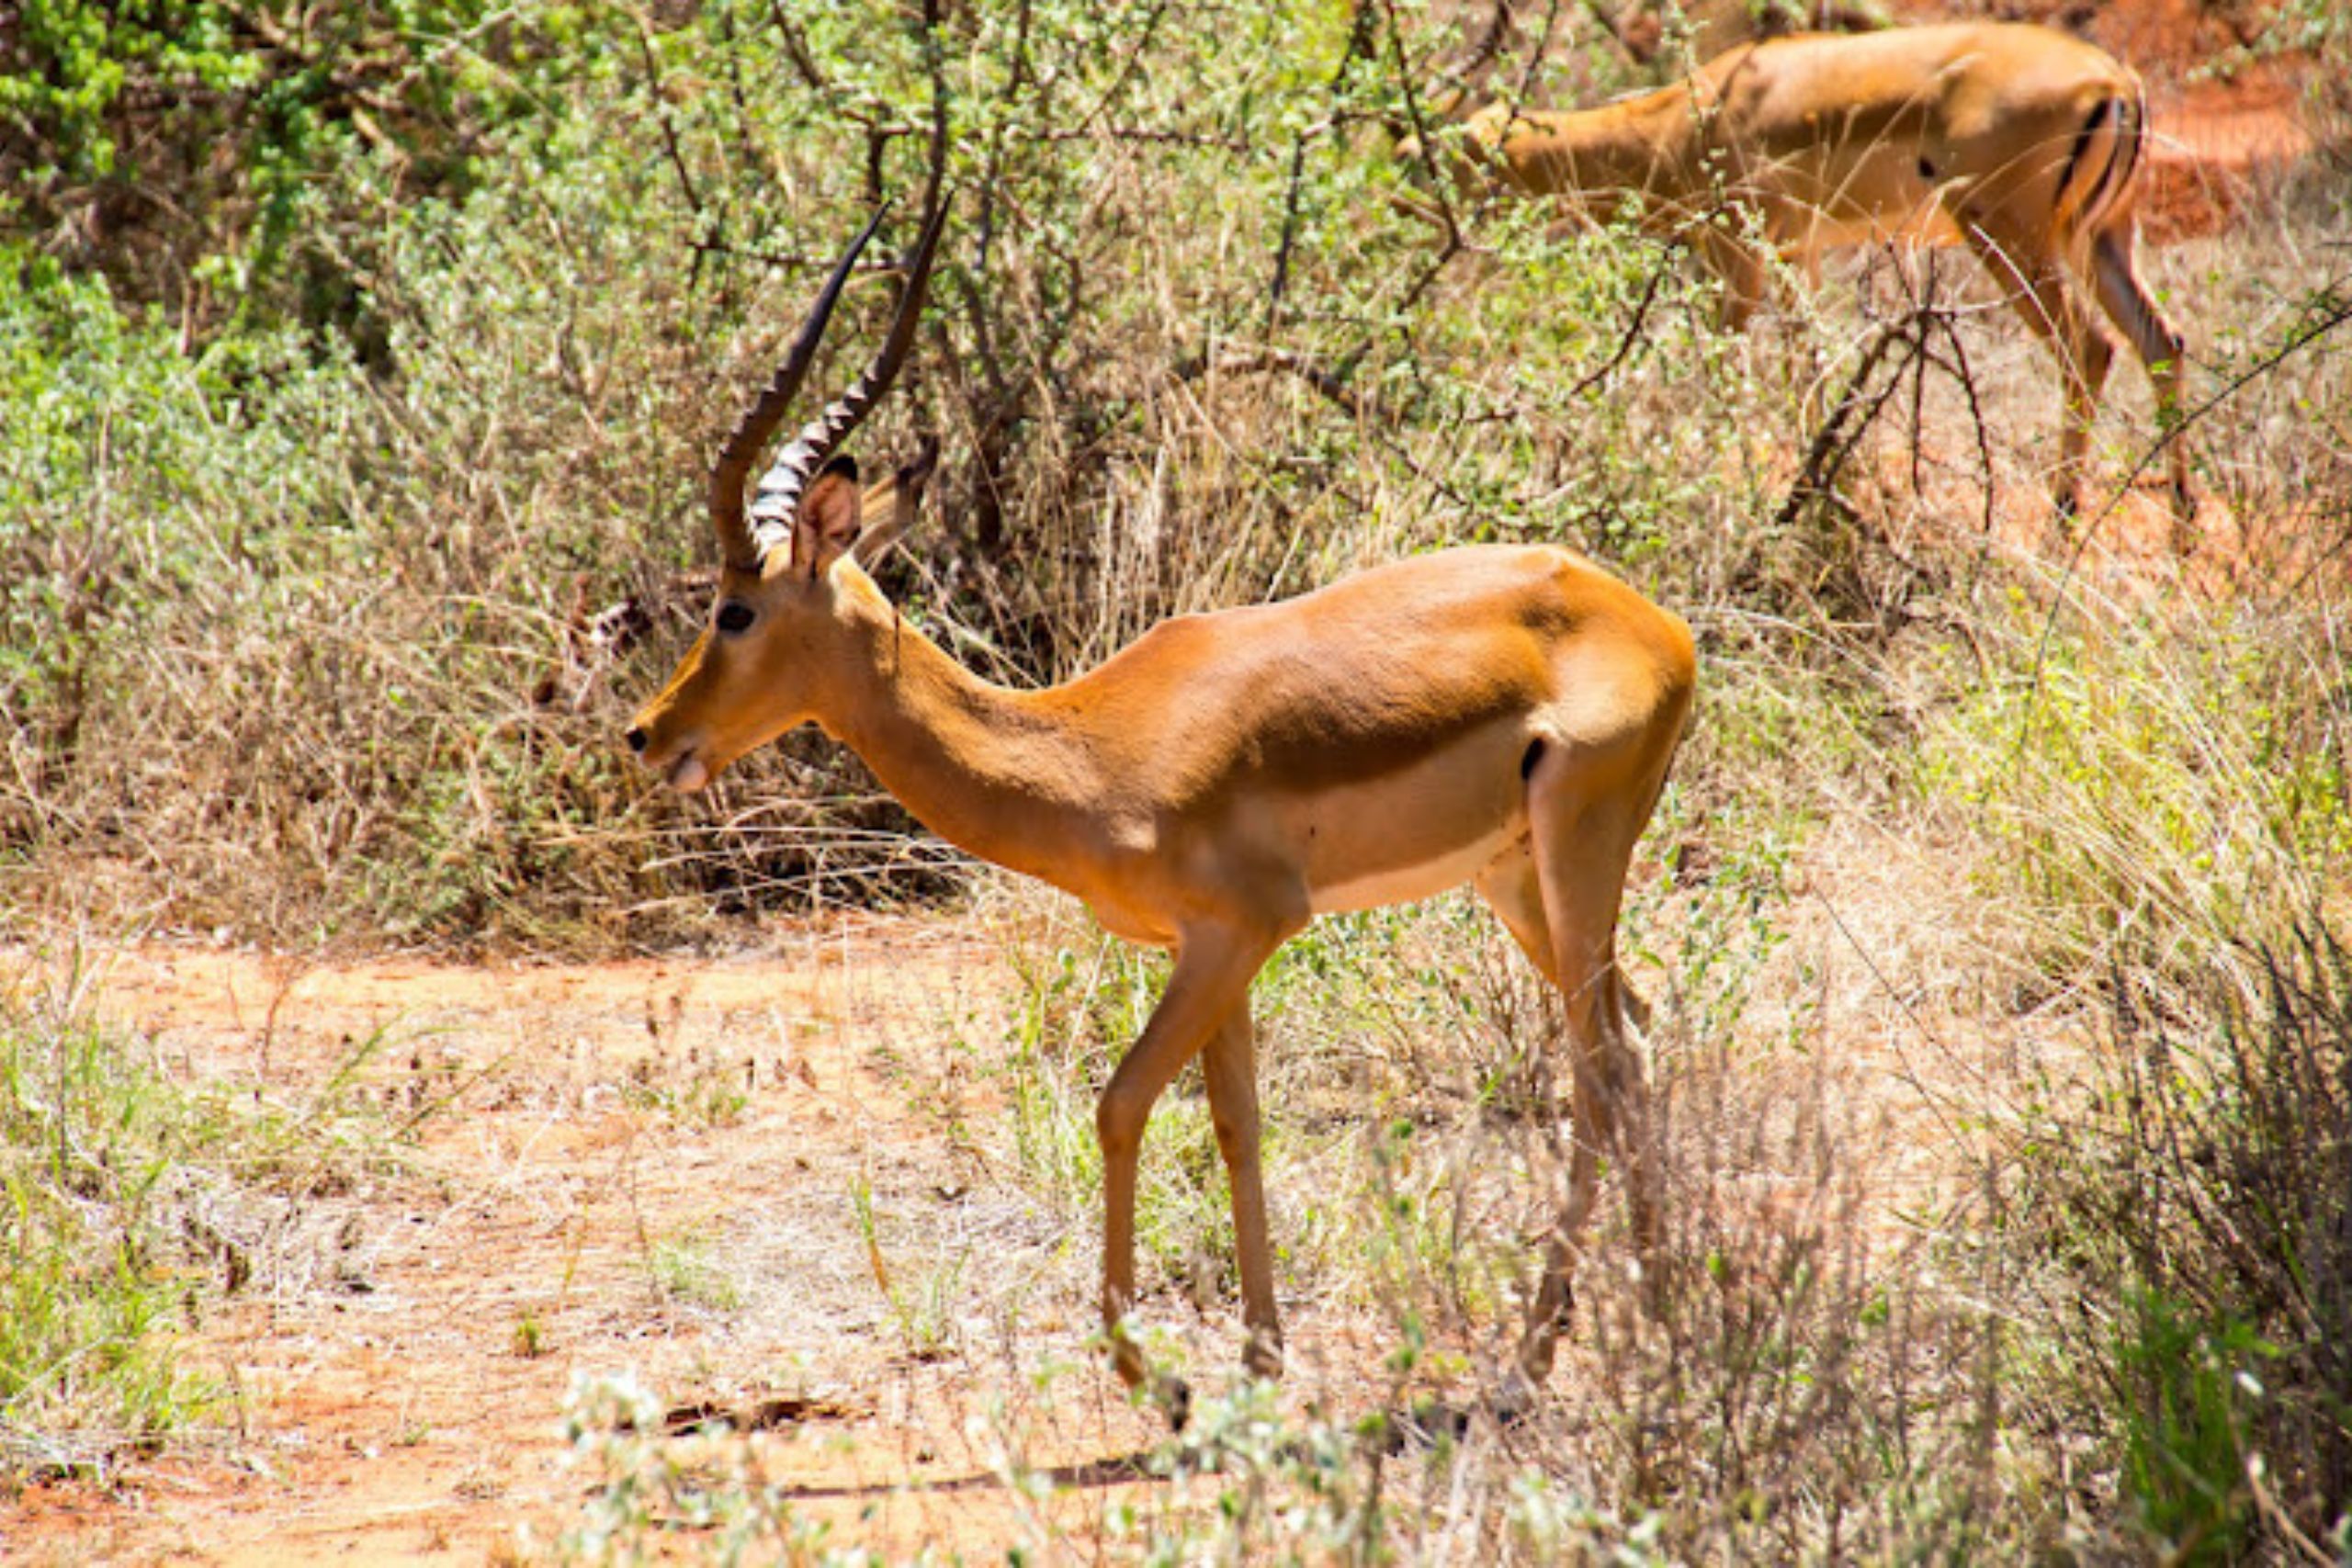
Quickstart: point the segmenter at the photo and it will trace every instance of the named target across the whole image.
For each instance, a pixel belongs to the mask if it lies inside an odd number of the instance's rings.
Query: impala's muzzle
[[[645,724],[634,724],[623,737],[629,749],[648,766],[662,773],[667,786],[681,794],[693,794],[708,784],[713,772],[703,756],[704,738],[696,732],[657,745]]]

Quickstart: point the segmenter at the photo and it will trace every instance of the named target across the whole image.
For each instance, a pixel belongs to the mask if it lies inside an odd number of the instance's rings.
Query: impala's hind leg
[[[1660,1237],[1657,1181],[1642,1066],[1628,1038],[1624,994],[1614,963],[1614,936],[1624,879],[1634,848],[1660,790],[1680,717],[1679,707],[1660,716],[1665,725],[1602,744],[1549,742],[1543,746],[1528,775],[1529,842],[1535,897],[1530,900],[1526,871],[1505,861],[1480,878],[1479,886],[1531,954],[1542,948],[1550,959],[1541,966],[1565,998],[1575,1136],[1566,1200],[1544,1246],[1544,1266],[1518,1356],[1518,1398],[1547,1375],[1572,1303],[1572,1279],[1589,1225],[1604,1148],[1621,1163],[1635,1243],[1645,1260],[1655,1256]]]
[[[1540,880],[1530,840],[1523,839],[1497,857],[1476,878],[1476,889],[1506,928],[1535,971],[1556,987],[1559,984],[1552,937],[1544,916]],[[1620,972],[1615,976],[1615,990],[1624,1016],[1637,1032],[1647,1031],[1651,1008]]]
[[[2159,429],[2168,437],[2170,481],[2176,549],[2185,550],[2188,543],[2188,525],[2195,515],[2195,500],[2190,485],[2187,443],[2177,431],[2182,411],[2185,344],[2182,334],[2150,295],[2135,266],[2136,226],[2126,220],[2101,231],[2089,242],[2086,272],[2098,303],[2142,359],[2155,390]]]
[[[1543,1273],[1529,1311],[1513,1375],[1504,1393],[1508,1407],[1522,1407],[1548,1371],[1557,1337],[1566,1326],[1574,1308],[1573,1280],[1597,1194],[1600,1145],[1614,1130],[1595,1121],[1600,1100],[1587,1090],[1580,1068],[1583,1038],[1572,1025],[1570,1032],[1572,1140],[1566,1200],[1544,1242]],[[1557,953],[1545,914],[1540,874],[1531,841],[1523,841],[1482,873],[1476,885],[1537,971],[1555,986],[1560,986]]]
[[[2068,287],[2061,263],[2048,253],[2048,243],[2031,235],[2009,235],[1963,215],[1961,226],[1970,243],[2028,325],[2048,345],[2060,363],[2064,398],[2058,473],[2053,487],[2053,502],[2062,515],[2073,517],[2082,511],[2090,435],[2113,354],[2111,344]]]

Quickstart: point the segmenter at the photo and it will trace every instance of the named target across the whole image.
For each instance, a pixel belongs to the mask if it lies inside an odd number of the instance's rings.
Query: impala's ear
[[[848,457],[836,457],[829,461],[803,495],[794,526],[792,570],[812,580],[824,572],[856,539],[863,519],[856,463]]]
[[[864,526],[852,553],[861,566],[871,570],[884,553],[910,529],[919,515],[923,490],[936,466],[940,446],[936,434],[922,434],[916,457],[898,469],[891,480],[866,491],[863,501]]]

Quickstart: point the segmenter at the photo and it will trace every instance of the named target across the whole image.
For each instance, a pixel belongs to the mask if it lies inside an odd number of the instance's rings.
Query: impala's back
[[[2140,102],[2137,77],[2093,45],[2048,28],[2005,22],[1903,28],[1861,35],[1805,35],[1761,42],[1713,61],[1699,77],[1698,105],[1702,119],[1711,105],[1720,116],[1710,140],[1742,151],[1739,177],[1770,203],[1780,237],[1826,246],[1908,235],[1944,242],[1958,238],[1946,204],[1974,209],[2022,204],[2046,215],[2059,208],[2062,189],[2077,173],[2094,181],[2113,161],[2116,104]]]
[[[1544,747],[1561,747],[1635,771],[1678,733],[1696,671],[1690,634],[1680,619],[1576,555],[1546,546],[1452,549],[1371,570],[1295,600],[1167,622],[1086,677],[1038,695],[1091,735],[1103,778],[1150,783],[1124,807],[1133,818],[1132,855],[1115,881],[1187,876],[1193,858],[1182,835],[1199,834],[1225,862],[1245,845],[1261,874],[1315,911],[1371,907],[1428,896],[1464,883],[1526,831],[1525,777]]]

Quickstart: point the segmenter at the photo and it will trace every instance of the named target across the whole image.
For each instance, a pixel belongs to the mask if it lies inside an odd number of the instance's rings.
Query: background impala
[[[1973,23],[1845,35],[1801,35],[1735,46],[1675,85],[1590,109],[1544,112],[1498,101],[1470,114],[1448,163],[1459,180],[1493,181],[1518,195],[1568,197],[1600,217],[1634,203],[1645,224],[1689,240],[1723,282],[1724,324],[1741,328],[1767,295],[1775,254],[1799,260],[1811,277],[1820,253],[1830,247],[1908,241],[1966,245],[2059,363],[2065,402],[2056,501],[2068,513],[2080,509],[2089,437],[2113,351],[2083,299],[2094,300],[2143,361],[2156,388],[2160,431],[2180,416],[2184,340],[2137,273],[2135,206],[2148,134],[2145,95],[2136,75],[2097,47],[2051,28],[2022,24]],[[2175,438],[2168,459],[2178,545],[2194,510],[2186,445]],[[1408,140],[1398,155],[1420,161],[1420,143]]]

